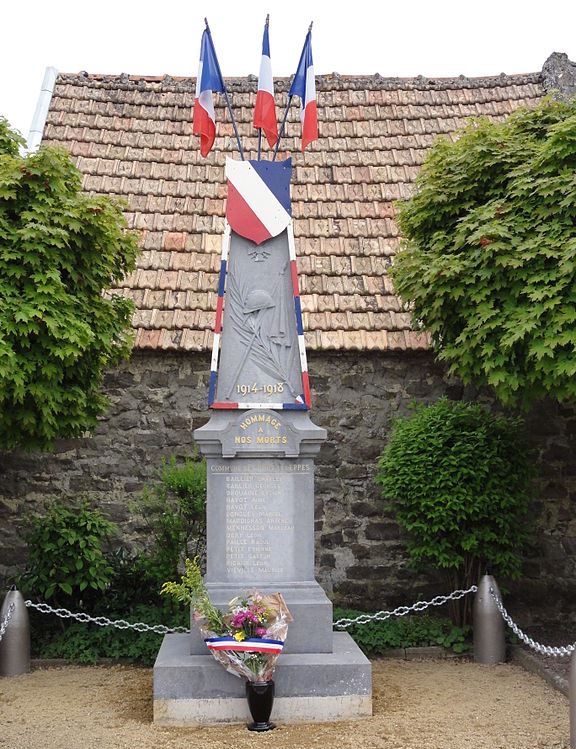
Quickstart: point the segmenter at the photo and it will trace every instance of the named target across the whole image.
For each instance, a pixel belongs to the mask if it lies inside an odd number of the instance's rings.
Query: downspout
[[[53,67],[47,67],[45,73],[39,97],[37,103],[36,108],[30,129],[27,142],[27,151],[30,152],[38,148],[41,142],[51,100],[58,71]]]

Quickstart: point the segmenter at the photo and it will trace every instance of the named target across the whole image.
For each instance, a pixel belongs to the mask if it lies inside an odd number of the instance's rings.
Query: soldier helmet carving
[[[267,291],[260,289],[255,289],[250,291],[246,299],[246,302],[243,310],[243,314],[247,314],[268,308],[273,308],[275,304],[271,296]]]

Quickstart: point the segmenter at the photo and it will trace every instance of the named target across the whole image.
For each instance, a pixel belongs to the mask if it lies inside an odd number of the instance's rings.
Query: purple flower
[[[263,637],[266,635],[267,631],[265,628],[261,627],[257,627],[255,631],[256,636],[259,637]]]
[[[241,628],[247,616],[246,612],[242,611],[234,615],[233,619],[232,620],[232,626],[236,628]]]

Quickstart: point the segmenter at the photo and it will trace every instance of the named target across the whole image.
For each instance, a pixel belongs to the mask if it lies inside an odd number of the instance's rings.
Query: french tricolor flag
[[[271,63],[269,40],[269,20],[267,16],[264,30],[262,46],[262,55],[258,83],[258,88],[254,116],[254,127],[262,129],[266,135],[268,143],[271,148],[275,146],[278,138],[278,133],[277,122],[274,98],[274,90]]]
[[[223,93],[225,88],[209,29],[205,29],[202,36],[198,77],[197,77],[193,119],[193,133],[200,136],[202,157],[206,157],[214,144],[216,130],[215,123],[215,113],[213,99],[213,92]]]
[[[296,73],[289,92],[290,97],[296,95],[301,99],[302,145],[303,152],[307,145],[318,138],[318,126],[316,102],[316,91],[311,42],[311,27],[307,34]]]

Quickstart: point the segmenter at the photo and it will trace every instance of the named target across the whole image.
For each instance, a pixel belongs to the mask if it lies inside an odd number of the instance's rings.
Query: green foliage
[[[45,515],[32,518],[27,536],[29,564],[20,584],[26,594],[75,611],[84,611],[94,616],[103,615],[109,618],[171,626],[189,626],[189,610],[170,597],[161,598],[156,563],[146,554],[134,553],[121,546],[116,546],[110,551],[107,542],[115,527],[97,510],[91,510],[86,502],[74,505],[56,502],[48,506]],[[32,644],[35,657],[62,658],[79,663],[93,663],[102,658],[124,659],[148,665],[152,664],[157,654],[161,639],[158,635],[67,621],[30,609]]]
[[[149,560],[147,556],[130,553],[122,547],[117,547],[107,558],[111,569],[109,581],[104,590],[94,590],[88,597],[85,589],[81,600],[70,600],[70,596],[62,603],[73,610],[85,611],[94,616],[102,615],[112,619],[124,619],[130,622],[144,622],[152,625],[163,624],[170,627],[189,626],[189,611],[170,598],[161,598],[158,584],[149,570]],[[34,657],[51,658],[63,658],[78,663],[93,663],[102,658],[120,659],[151,666],[156,657],[162,637],[154,633],[140,633],[129,629],[121,630],[59,619],[55,616],[42,614],[32,609],[29,613],[31,625],[31,639]]]
[[[397,521],[408,533],[408,551],[413,565],[421,568],[427,565],[449,572],[451,586],[467,588],[474,583],[487,565],[497,574],[515,578],[520,574],[522,549],[527,537],[531,468],[530,456],[522,438],[519,420],[492,414],[480,405],[442,399],[431,406],[419,406],[411,417],[395,421],[388,444],[379,461],[377,481],[382,487],[383,497],[389,501]],[[467,620],[470,600],[466,597],[459,609],[461,621]]]
[[[91,509],[86,501],[76,505],[68,505],[61,502],[55,502],[47,507],[45,515],[32,518],[30,529],[26,537],[28,548],[28,566],[22,581],[24,589],[44,600],[52,599],[63,600],[63,594],[67,603],[76,604],[92,591],[104,591],[110,582],[113,571],[105,556],[104,547],[106,539],[115,531],[115,526],[103,517],[100,511]]]
[[[457,141],[437,140],[420,172],[415,196],[400,207],[399,225],[406,240],[393,265],[392,274],[396,290],[412,310],[414,320],[429,332],[439,356],[465,383],[489,384],[502,402],[527,404],[546,393],[558,399],[572,399],[576,394],[576,140],[576,104],[547,101],[532,109],[515,111],[505,122],[474,121],[459,133]]]
[[[169,461],[164,463],[156,480],[146,487],[141,496],[134,504],[134,508],[143,518],[149,530],[153,543],[153,549],[148,565],[150,574],[159,582],[163,582],[167,578],[176,577],[187,556],[203,558],[205,551],[206,462],[189,459],[179,465],[173,456]]]
[[[470,627],[456,627],[449,619],[425,615],[396,618],[391,618],[384,621],[373,621],[360,625],[354,625],[346,629],[358,645],[366,654],[379,655],[390,649],[437,646],[452,650],[455,653],[463,653],[469,650]],[[343,618],[355,618],[364,612],[354,610],[334,608],[334,621]]]
[[[161,581],[158,580],[156,563],[145,553],[135,553],[122,546],[117,546],[106,556],[112,570],[110,583],[101,600],[95,601],[93,605],[108,611],[123,611],[127,614],[131,613],[135,605],[142,604],[154,606],[162,605],[160,594]],[[177,610],[174,605],[171,610]]]
[[[35,657],[48,658],[63,658],[76,663],[94,663],[99,659],[105,658],[120,659],[151,666],[156,658],[163,636],[150,632],[142,633],[132,630],[120,630],[110,627],[102,628],[92,624],[74,623],[68,625],[64,631],[52,631],[46,634],[46,622],[42,621],[43,627],[34,627],[32,640]],[[135,605],[129,615],[124,611],[109,611],[105,615],[113,619],[125,619],[131,622],[141,621],[152,625],[163,624],[170,627],[189,626],[189,612],[184,610],[173,611],[168,617],[164,606],[158,605]],[[98,614],[104,613],[99,609]]]
[[[0,155],[17,156],[20,148],[25,146],[25,141],[20,134],[10,128],[8,121],[4,117],[0,116]]]
[[[211,602],[203,579],[201,569],[197,558],[192,561],[189,559],[185,559],[185,571],[179,583],[170,581],[164,583],[161,590],[162,594],[169,595],[181,603],[199,612],[208,620],[209,628],[216,632],[224,632],[224,625],[221,613]]]
[[[105,296],[101,293],[121,280],[134,266],[137,250],[136,236],[126,231],[126,223],[119,204],[105,197],[88,195],[81,192],[81,176],[64,149],[44,148],[23,158],[17,153],[21,140],[0,118],[0,448],[49,449],[57,437],[78,437],[95,422],[107,404],[100,388],[105,370],[129,354],[132,302],[117,296]]]

